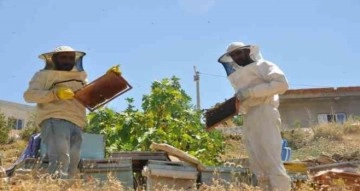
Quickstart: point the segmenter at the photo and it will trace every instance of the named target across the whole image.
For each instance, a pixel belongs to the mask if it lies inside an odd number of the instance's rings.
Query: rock
[[[333,154],[332,157],[332,159],[337,160],[335,161],[339,162],[343,160],[343,156],[342,156],[339,154]]]
[[[322,154],[316,159],[319,164],[329,164],[334,163],[337,161],[333,159],[329,156],[325,154]]]

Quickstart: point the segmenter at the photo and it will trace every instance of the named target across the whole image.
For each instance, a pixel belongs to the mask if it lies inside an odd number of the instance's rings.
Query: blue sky
[[[95,80],[114,64],[121,64],[123,75],[133,86],[132,90],[112,101],[108,106],[119,111],[126,107],[125,97],[133,97],[138,108],[143,94],[148,94],[153,81],[174,75],[180,78],[182,86],[193,99],[193,104],[196,105],[196,93],[193,66],[197,67],[200,72],[201,108],[207,108],[233,95],[233,90],[225,77],[225,71],[217,61],[218,57],[223,54],[228,44],[233,41],[242,41],[246,43],[259,45],[265,58],[277,64],[285,73],[292,89],[299,88],[353,86],[359,86],[359,62],[358,58],[360,51],[360,1],[356,0],[337,1],[333,0],[305,0],[299,1],[277,0],[165,0],[147,1],[143,0],[121,1],[116,0],[98,1],[70,0],[56,1],[34,0],[30,1],[8,0],[0,0],[0,56],[1,60],[0,81],[0,99],[14,102],[25,103],[22,96],[28,85],[29,81],[35,72],[43,68],[44,64],[37,56],[41,53],[50,51],[60,45],[68,45],[88,53],[84,60],[84,66],[88,74],[89,81]]]

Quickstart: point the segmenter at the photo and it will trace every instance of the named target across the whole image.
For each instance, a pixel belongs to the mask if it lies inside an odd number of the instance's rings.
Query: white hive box
[[[158,161],[153,160],[149,160],[148,164],[144,168],[141,174],[147,178],[146,185],[147,190],[158,190],[169,189],[178,190],[182,189],[189,190],[196,188],[196,183],[198,176],[198,172],[196,168],[186,163],[182,162]]]
[[[97,179],[101,181],[106,181],[108,178],[109,173],[119,181],[120,181],[124,188],[127,189],[133,189],[133,175],[131,158],[118,158],[114,159],[83,159],[80,163],[80,169],[82,173],[82,178],[86,180],[93,179]]]

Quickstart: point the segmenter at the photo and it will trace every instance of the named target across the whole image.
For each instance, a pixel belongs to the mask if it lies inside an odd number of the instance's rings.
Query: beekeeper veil
[[[84,70],[82,62],[83,58],[86,54],[85,52],[77,51],[72,48],[68,46],[60,46],[56,48],[55,49],[55,50],[51,52],[44,53],[40,55],[39,56],[40,59],[44,60],[46,64],[44,70],[55,70],[57,69],[56,64],[53,60],[53,56],[59,53],[64,52],[74,52],[75,54],[75,63],[71,71],[84,71]]]
[[[243,49],[248,49],[249,51],[249,56],[252,62],[256,62],[263,59],[259,49],[258,46],[252,45],[245,45],[244,43],[240,42],[234,42],[230,43],[225,54],[222,55],[218,60],[224,67],[228,76],[236,70],[242,67],[234,61],[232,57],[229,55],[235,51]]]

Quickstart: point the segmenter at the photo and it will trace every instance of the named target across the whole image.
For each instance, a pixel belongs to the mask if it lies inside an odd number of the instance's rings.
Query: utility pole
[[[200,83],[199,85],[200,80],[199,71],[196,70],[196,66],[194,66],[194,81],[196,82],[196,86],[197,102],[197,109],[200,110]]]

